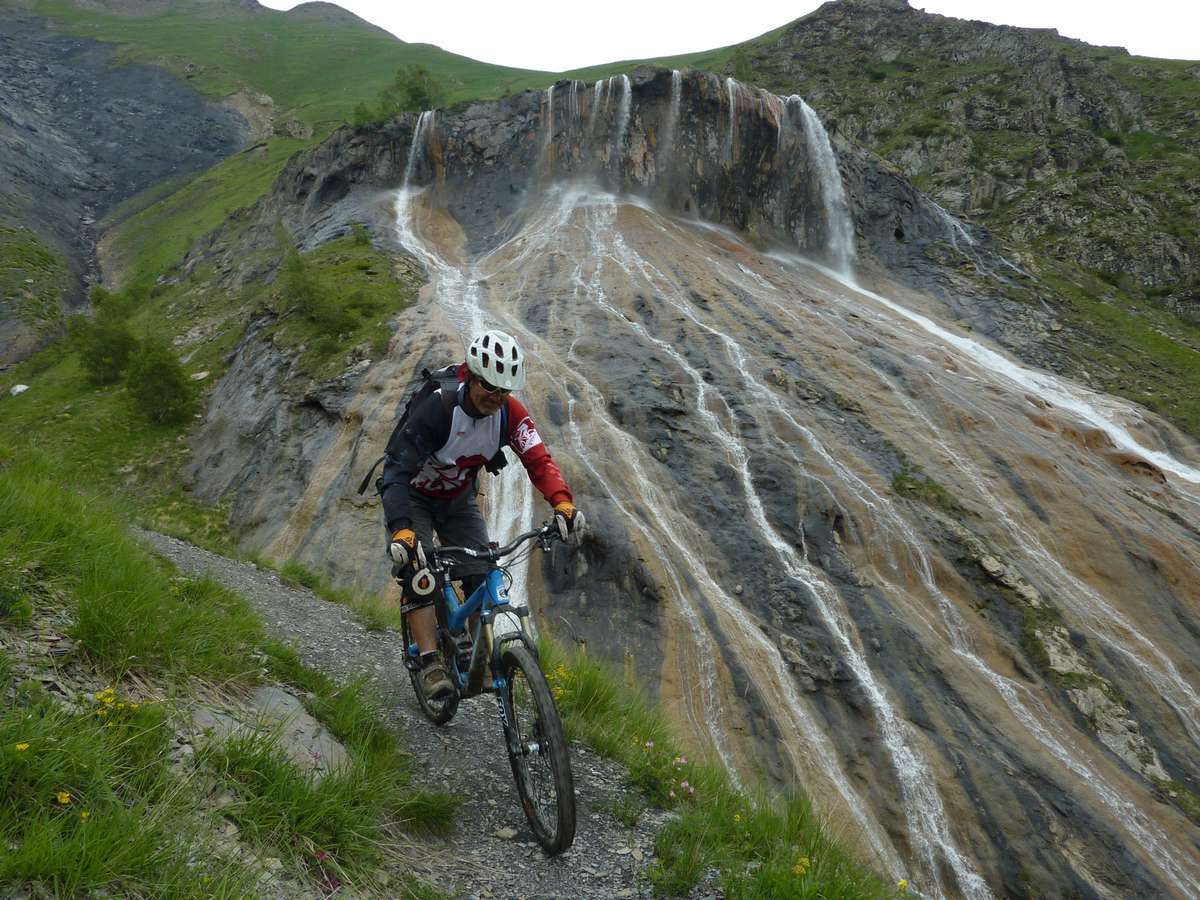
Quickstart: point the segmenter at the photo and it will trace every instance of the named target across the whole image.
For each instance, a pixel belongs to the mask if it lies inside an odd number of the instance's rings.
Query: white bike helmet
[[[468,369],[471,373],[496,387],[512,391],[519,390],[525,385],[525,371],[523,355],[514,338],[500,330],[489,330],[475,337],[468,348],[466,361]]]

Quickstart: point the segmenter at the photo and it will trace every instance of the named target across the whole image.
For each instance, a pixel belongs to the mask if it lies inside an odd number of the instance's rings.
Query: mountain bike
[[[521,805],[539,844],[552,856],[565,850],[573,843],[576,815],[574,786],[568,749],[553,696],[540,667],[537,649],[523,627],[529,609],[510,605],[508,592],[512,579],[509,569],[533,549],[501,566],[499,562],[535,539],[543,551],[562,536],[553,520],[519,536],[503,547],[494,543],[483,549],[442,545],[425,551],[423,569],[414,576],[414,584],[424,583],[432,593],[440,581],[440,600],[435,601],[437,645],[455,691],[439,701],[425,695],[420,672],[419,650],[410,633],[406,616],[402,625],[406,665],[421,710],[434,724],[444,725],[455,716],[460,700],[489,692],[495,694],[507,750]],[[489,563],[483,582],[462,602],[453,584],[461,580],[464,558]],[[494,625],[500,615],[512,629],[497,634]]]

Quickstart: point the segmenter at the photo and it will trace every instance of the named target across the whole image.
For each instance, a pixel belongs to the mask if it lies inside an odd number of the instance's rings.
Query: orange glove
[[[585,527],[584,514],[569,501],[562,501],[554,506],[555,520],[561,537],[565,540],[572,534],[577,535],[581,533]]]
[[[413,557],[417,542],[415,533],[411,528],[398,529],[392,536],[388,550],[390,557],[395,565],[400,568],[406,567]]]

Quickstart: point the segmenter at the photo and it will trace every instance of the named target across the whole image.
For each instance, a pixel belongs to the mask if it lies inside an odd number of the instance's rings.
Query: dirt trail
[[[633,829],[620,824],[606,808],[624,793],[625,769],[575,742],[571,749],[579,810],[577,834],[573,848],[556,858],[547,858],[535,842],[518,804],[493,702],[489,696],[464,701],[455,719],[446,727],[434,728],[420,713],[402,665],[399,635],[393,632],[368,632],[348,609],[282,583],[277,575],[248,563],[228,559],[167,536],[143,532],[145,542],[189,575],[206,573],[249,600],[272,636],[295,643],[303,663],[339,680],[365,675],[376,688],[387,719],[404,733],[404,742],[424,770],[425,785],[447,789],[466,799],[458,816],[459,830],[453,837],[419,845],[427,853],[417,874],[440,889],[471,898],[600,898],[652,896],[642,874],[652,859],[655,833],[667,818],[662,811],[647,810]]]

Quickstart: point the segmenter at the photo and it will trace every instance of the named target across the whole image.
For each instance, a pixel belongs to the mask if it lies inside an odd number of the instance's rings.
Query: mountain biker
[[[403,609],[419,650],[424,693],[431,699],[443,699],[454,690],[436,649],[433,584],[413,583],[423,557],[422,545],[431,546],[435,531],[443,544],[486,548],[490,538],[475,499],[478,470],[485,466],[495,474],[507,462],[502,448],[513,448],[532,482],[550,504],[562,534],[582,533],[584,514],[574,506],[572,496],[524,406],[511,393],[525,386],[525,358],[513,337],[493,329],[476,336],[468,348],[465,362],[459,366],[457,390],[444,386],[423,399],[395,429],[388,442],[379,488],[389,537],[388,553],[403,591]],[[463,580],[468,596],[482,580],[482,571]]]

